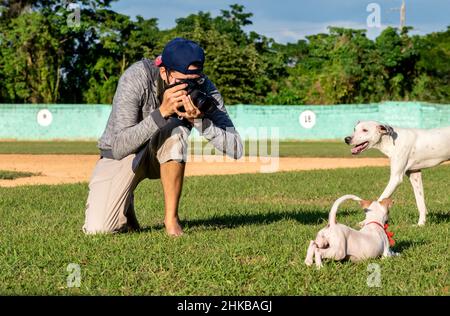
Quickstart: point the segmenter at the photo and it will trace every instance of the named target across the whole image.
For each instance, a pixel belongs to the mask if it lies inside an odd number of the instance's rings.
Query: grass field
[[[37,175],[37,174],[29,172],[21,172],[4,170],[0,170],[0,179],[3,180],[11,180],[23,177],[28,177]]]
[[[21,142],[0,142],[0,154],[98,154],[98,150],[96,146],[96,142],[82,142],[78,141],[64,142],[51,141],[33,142]],[[351,157],[350,151],[350,147],[342,142],[333,141],[325,142],[307,142],[283,141],[279,143],[279,157]],[[380,152],[372,150],[364,153],[356,157],[384,157]],[[248,156],[249,150],[249,143],[245,143],[245,152]],[[270,154],[271,144],[267,144],[267,148]],[[206,142],[202,145],[206,146]]]
[[[308,242],[325,223],[332,202],[342,194],[353,193],[374,200],[383,189],[388,179],[388,168],[370,168],[224,176],[188,177],[185,181],[180,212],[186,235],[176,239],[167,237],[162,228],[163,209],[162,190],[159,181],[144,180],[135,192],[137,216],[144,227],[143,232],[115,235],[85,236],[80,229],[83,223],[87,184],[0,188],[0,294],[105,295],[449,295],[449,256],[450,200],[449,191],[450,165],[424,171],[425,190],[429,209],[427,226],[414,228],[418,216],[411,187],[405,182],[395,194],[395,204],[391,212],[391,229],[397,242],[394,250],[401,253],[401,257],[369,260],[360,264],[327,262],[322,270],[306,267],[303,262]],[[347,202],[338,214],[338,221],[353,226],[363,218],[363,212],[355,203]],[[81,271],[81,287],[67,288],[68,267],[70,263],[79,264]],[[366,282],[372,272],[368,270],[368,263],[378,263],[381,273],[381,287],[369,287]]]

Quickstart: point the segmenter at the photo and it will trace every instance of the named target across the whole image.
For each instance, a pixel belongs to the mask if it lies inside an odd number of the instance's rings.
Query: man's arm
[[[207,90],[211,96],[212,96],[219,102],[216,110],[210,114],[205,115],[204,119],[196,119],[193,126],[198,130],[200,134],[213,144],[215,148],[235,159],[241,158],[243,153],[243,148],[242,141],[229,116],[224,105],[223,99],[219,92],[212,83],[209,79],[207,83],[208,85]]]
[[[145,86],[148,80],[141,64],[136,63],[124,72],[119,81],[113,101],[112,120],[112,130],[113,136],[111,146],[114,159],[121,159],[133,153],[153,136],[156,132],[167,124],[167,120],[163,118],[159,109],[154,110],[149,116],[138,122],[140,110],[141,100],[144,95],[146,87]]]

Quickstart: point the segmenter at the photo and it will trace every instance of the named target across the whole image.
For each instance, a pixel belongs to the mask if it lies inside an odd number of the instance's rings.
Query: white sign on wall
[[[53,119],[52,113],[47,109],[41,109],[37,114],[37,123],[42,126],[47,126],[51,124]]]
[[[309,129],[315,126],[316,122],[316,115],[313,111],[307,110],[301,113],[299,117],[299,121],[300,125],[304,128]]]

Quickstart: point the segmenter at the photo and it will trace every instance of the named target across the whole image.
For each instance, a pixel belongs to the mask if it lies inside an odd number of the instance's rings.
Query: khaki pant
[[[83,230],[86,234],[107,233],[126,231],[129,226],[136,227],[137,223],[134,211],[134,198],[133,193],[138,184],[145,178],[154,179],[160,178],[160,164],[172,160],[185,163],[187,159],[187,139],[191,130],[184,126],[179,126],[173,129],[163,129],[136,154],[132,154],[120,160],[109,159],[104,157],[98,160],[89,183],[89,192],[87,200]]]

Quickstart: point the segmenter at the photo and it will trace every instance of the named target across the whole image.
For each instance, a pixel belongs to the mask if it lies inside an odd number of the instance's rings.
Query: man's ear
[[[360,203],[361,207],[364,209],[368,208],[371,205],[372,201],[366,200],[361,200]]]
[[[388,209],[392,207],[393,203],[393,200],[390,198],[386,198],[384,199],[379,203],[384,206]]]
[[[159,67],[159,73],[160,71],[161,78],[165,79],[166,77],[166,70],[164,66],[160,66],[162,67]]]

